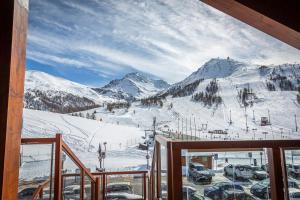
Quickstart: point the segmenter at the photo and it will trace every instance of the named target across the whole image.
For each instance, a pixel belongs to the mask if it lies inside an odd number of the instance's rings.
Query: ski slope
[[[145,152],[138,150],[135,146],[140,142],[141,138],[144,134],[143,130],[133,126],[119,125],[112,123],[103,122],[67,115],[35,110],[24,109],[24,119],[22,137],[55,137],[55,133],[62,133],[63,139],[86,166],[94,171],[99,165],[97,152],[99,143],[107,142],[107,157],[105,160],[105,167],[109,170],[114,170],[123,169],[129,167],[133,167],[146,164]],[[23,159],[20,175],[20,179],[29,179],[33,177],[41,177],[49,175],[50,171],[51,145],[22,145],[22,161]],[[65,164],[65,169],[74,170],[77,168],[68,158]]]

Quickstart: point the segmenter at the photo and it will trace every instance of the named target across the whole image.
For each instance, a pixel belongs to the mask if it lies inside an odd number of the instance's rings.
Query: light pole
[[[104,161],[106,157],[106,148],[107,142],[102,143],[104,144],[104,152],[102,153],[103,155],[103,169],[105,172],[105,168]]]
[[[105,171],[104,164],[104,160],[106,156],[106,148],[107,142],[105,142],[103,143],[104,147],[104,151],[102,151],[102,148],[101,143],[99,143],[98,152],[99,168],[96,169],[99,171]],[[103,163],[103,167],[102,165]]]
[[[266,137],[268,133],[268,132],[263,132],[261,133],[265,135],[265,139],[266,141]]]
[[[255,139],[255,134],[257,129],[255,128],[252,129],[254,133],[254,141]]]
[[[147,141],[147,153],[146,157],[147,163],[147,170],[149,170],[149,161],[150,157],[149,152],[149,141]]]
[[[281,138],[283,138],[283,128],[280,128],[281,134]]]
[[[295,121],[295,127],[297,133],[298,131],[297,118],[296,114],[294,115]]]

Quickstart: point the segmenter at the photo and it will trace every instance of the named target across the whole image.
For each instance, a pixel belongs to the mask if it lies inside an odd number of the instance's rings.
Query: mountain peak
[[[162,90],[166,89],[170,85],[168,83],[155,77],[152,75],[140,72],[133,72],[126,74],[123,78],[115,80],[113,80],[108,84],[101,88],[95,89],[98,92],[105,95],[116,98],[121,99],[132,100],[138,98],[143,98],[148,96],[153,95]]]
[[[234,60],[228,57],[229,58],[224,59],[220,58],[215,58],[211,59],[207,62],[195,72],[190,76],[197,76],[197,77],[206,79],[213,78],[223,78],[231,75],[239,69],[246,65],[244,63]]]

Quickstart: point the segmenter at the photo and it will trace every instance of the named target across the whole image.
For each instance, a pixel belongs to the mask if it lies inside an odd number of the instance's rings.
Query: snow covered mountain
[[[217,58],[213,58],[207,62],[196,71],[182,81],[174,84],[165,90],[158,93],[157,96],[166,97],[166,96],[179,97],[187,96],[191,95],[196,92],[198,87],[200,83],[206,80],[219,79],[219,80],[228,79],[239,77],[247,79],[249,84],[252,82],[251,78],[254,78],[255,75],[259,76],[261,80],[264,80],[265,84],[277,85],[277,89],[282,90],[296,90],[300,82],[300,64],[294,64],[272,65],[268,66],[260,65],[254,65],[237,61],[230,58],[225,59]]]
[[[92,108],[97,107],[102,103],[109,100],[109,99],[100,95],[89,87],[80,84],[61,78],[56,77],[46,73],[38,71],[26,71],[25,84],[24,104],[25,108],[48,111],[63,113],[69,112],[73,112]]]
[[[232,140],[249,139],[278,139],[299,137],[299,131],[297,132],[295,128],[295,115],[299,115],[300,111],[300,64],[267,65],[269,66],[244,63],[230,59],[212,59],[197,70],[184,80],[175,84],[153,96],[132,102],[130,106],[125,108],[116,108],[108,112],[104,107],[85,111],[91,113],[96,110],[96,117],[111,123],[116,123],[138,127],[145,129],[151,128],[154,116],[157,123],[157,129],[166,131],[179,132],[186,134],[191,134],[209,140],[214,139],[210,132],[216,130],[226,130],[229,135],[219,136],[215,139],[228,139]],[[271,125],[266,126],[261,125],[261,118],[269,118],[270,115]],[[299,116],[297,118],[299,125]]]
[[[168,83],[162,80],[156,79],[152,77],[149,75],[138,72],[133,72],[135,73],[130,73],[124,76],[122,79],[114,80],[109,83],[103,87],[101,88],[95,88],[94,90],[98,92],[99,94],[118,99],[133,100],[143,98],[149,96],[154,95],[158,92],[163,90],[169,87]]]

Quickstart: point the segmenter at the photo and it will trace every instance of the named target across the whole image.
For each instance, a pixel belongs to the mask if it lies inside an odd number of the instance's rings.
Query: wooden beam
[[[271,194],[271,199],[274,200],[283,200],[285,199],[284,190],[285,189],[283,189],[285,185],[284,182],[284,177],[282,168],[281,151],[279,148],[275,148],[271,149],[268,149],[267,153],[268,153],[269,173],[270,178]]]
[[[253,10],[249,7],[245,6],[247,1],[240,1],[245,4],[240,3],[236,0],[200,0],[203,2],[231,16],[241,21],[278,39],[300,50],[300,32],[295,29],[289,27],[275,20],[280,20],[274,17],[274,19],[270,18],[272,15],[267,16],[253,9],[257,8],[252,6]],[[292,27],[298,27],[300,22],[299,14],[297,14],[299,18],[295,18],[293,22],[291,17],[289,23],[294,23],[298,25]],[[265,1],[259,1],[261,2],[255,1],[259,4]],[[290,15],[290,13],[282,13],[286,15]],[[284,0],[281,4],[285,4]]]
[[[28,0],[6,0],[4,1],[0,1],[0,43],[1,45],[0,52],[0,130],[0,191],[1,199],[9,200],[12,199],[17,199],[18,187],[19,163],[19,158],[21,138],[23,102],[24,86],[25,63],[26,41],[28,13]]]
[[[96,177],[95,190],[95,200],[100,200],[100,177]]]
[[[60,200],[61,198],[62,190],[61,192],[62,186],[62,135],[60,134],[56,134],[55,152],[55,161],[54,184],[54,200]]]
[[[172,174],[171,172],[172,178],[172,191],[168,191],[168,193],[172,192],[172,198],[167,198],[170,199],[175,200],[179,200],[183,199],[182,189],[183,185],[182,169],[181,156],[181,148],[177,148],[179,147],[173,145],[173,143],[171,143],[172,152],[171,156],[172,157],[167,160],[172,160],[171,164],[172,170]]]
[[[167,181],[168,195],[168,199],[173,199],[173,182],[174,184],[173,175],[173,159],[177,159],[172,157],[172,145],[171,147],[172,142],[167,142],[166,150],[167,168]],[[179,174],[176,175],[179,176]]]
[[[242,4],[268,17],[297,31],[300,32],[300,17],[299,15],[300,1],[290,0],[281,0],[277,1],[271,0],[235,0]]]

